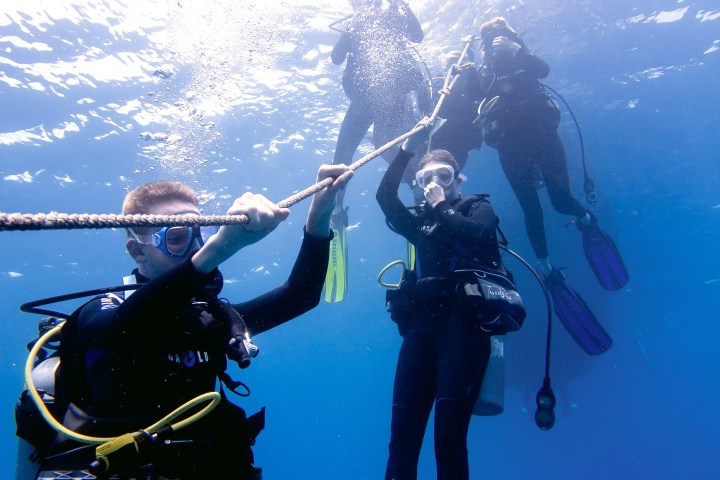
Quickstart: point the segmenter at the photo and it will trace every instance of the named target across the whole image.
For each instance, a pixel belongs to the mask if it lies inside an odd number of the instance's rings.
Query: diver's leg
[[[374,114],[373,143],[376,149],[381,147],[406,132],[401,131],[402,122],[404,111],[404,93],[399,93],[396,95],[383,95],[382,97],[386,99],[385,105],[377,105]],[[388,163],[392,162],[400,147],[397,145],[382,154]]]
[[[544,225],[544,217],[539,197],[534,184],[534,160],[522,149],[501,147],[498,151],[501,165],[506,176],[518,200],[523,211],[527,233],[537,258],[542,259],[548,257],[548,251]]]
[[[372,115],[367,105],[360,101],[352,101],[346,113],[341,125],[334,155],[333,164],[344,164],[349,165],[352,163],[354,154],[365,135],[372,124]],[[345,191],[345,187],[337,192],[336,212],[342,210]]]
[[[372,115],[368,106],[359,101],[352,101],[349,107],[342,122],[334,155],[333,164],[338,164],[343,163],[348,165],[352,163],[353,156],[372,123]]]
[[[435,395],[435,360],[436,356],[434,339],[423,332],[411,331],[406,333],[399,354],[394,384],[391,429],[391,435],[389,447],[389,456],[385,476],[385,480],[415,480],[417,476],[417,465],[425,430]]]
[[[490,337],[465,316],[456,313],[452,318],[447,318],[446,326],[439,338],[439,345],[444,346],[438,350],[438,375],[435,411],[435,453],[437,464],[437,480],[469,480],[467,436],[472,411],[480,390],[490,354]]]
[[[538,164],[541,170],[546,187],[554,209],[560,213],[581,218],[586,216],[586,210],[571,193],[566,155],[561,141],[556,131],[552,130],[542,140],[543,151],[539,154]]]

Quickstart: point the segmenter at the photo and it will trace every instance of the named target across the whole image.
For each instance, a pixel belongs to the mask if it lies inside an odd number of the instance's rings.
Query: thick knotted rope
[[[249,218],[244,215],[212,215],[208,216],[186,215],[161,215],[139,214],[132,215],[112,214],[69,214],[56,212],[29,214],[0,212],[0,231],[29,230],[91,229],[175,226],[202,226],[241,225],[249,222]],[[351,164],[349,168],[354,171],[413,135],[433,125],[445,99],[450,93],[459,76],[460,68],[474,38],[469,37],[464,40],[465,47],[455,66],[448,70],[438,101],[432,113],[412,129]],[[281,201],[276,205],[286,208],[295,204],[332,184],[333,178],[326,178]]]

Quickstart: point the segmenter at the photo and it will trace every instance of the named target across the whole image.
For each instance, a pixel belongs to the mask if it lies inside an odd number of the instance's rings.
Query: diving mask
[[[219,227],[215,226],[179,226],[175,227],[164,227],[152,234],[138,234],[133,231],[133,236],[139,243],[153,245],[166,255],[173,257],[183,257],[187,255],[197,241],[198,246],[201,247],[209,240],[209,238],[218,232]]]
[[[432,181],[444,189],[448,187],[452,184],[456,177],[454,168],[452,166],[445,164],[431,164],[416,173],[415,179],[418,186],[424,189]]]
[[[512,39],[514,33],[504,27],[499,26],[482,33],[481,42],[482,47],[486,50],[492,48],[493,41],[498,37],[506,37]]]

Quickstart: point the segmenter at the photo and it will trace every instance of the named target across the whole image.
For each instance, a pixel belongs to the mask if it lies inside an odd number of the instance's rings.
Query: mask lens
[[[168,253],[175,256],[182,256],[186,254],[193,237],[192,232],[192,227],[171,227],[166,230],[165,235],[165,243]]]
[[[442,186],[446,187],[450,185],[453,179],[454,175],[454,171],[450,168],[443,168],[436,170],[436,175],[437,181],[435,182]]]
[[[429,183],[434,182],[444,188],[450,186],[455,177],[455,171],[450,165],[430,165],[416,174],[416,182],[421,188],[425,188]]]
[[[219,228],[218,226],[201,226],[200,229],[201,246],[205,244],[210,238],[218,232]]]

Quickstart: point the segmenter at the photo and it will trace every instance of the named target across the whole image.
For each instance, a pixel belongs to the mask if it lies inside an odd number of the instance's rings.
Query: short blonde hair
[[[127,194],[124,200],[122,208],[122,214],[126,215],[137,214],[149,214],[151,207],[159,203],[171,200],[177,200],[191,203],[196,206],[200,205],[196,193],[189,186],[177,181],[160,180],[142,185],[134,189]]]

